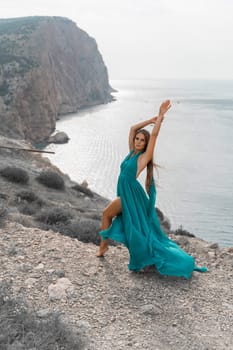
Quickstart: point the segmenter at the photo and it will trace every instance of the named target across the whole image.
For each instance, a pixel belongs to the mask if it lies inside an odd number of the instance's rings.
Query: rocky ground
[[[196,238],[173,236],[188,252],[193,253],[199,265],[205,263],[209,269],[208,273],[195,272],[190,280],[160,276],[156,271],[150,270],[134,273],[127,270],[128,254],[123,246],[111,247],[104,258],[95,258],[96,246],[90,243],[83,243],[75,239],[49,231],[43,231],[37,228],[26,228],[17,223],[7,222],[0,232],[1,261],[0,282],[10,282],[14,296],[21,296],[40,318],[46,318],[51,311],[60,312],[66,316],[69,323],[81,329],[86,341],[84,349],[107,350],[137,349],[160,350],[174,349],[211,350],[231,349],[233,342],[233,248],[220,248],[216,245],[211,245]]]
[[[219,248],[218,244],[210,243],[188,235],[184,230],[180,230],[181,236],[170,232],[168,222],[162,222],[169,235],[189,253],[194,256],[198,265],[206,265],[210,272],[202,273],[194,272],[190,280],[161,276],[154,270],[148,269],[137,273],[128,271],[128,251],[120,245],[110,247],[104,258],[96,258],[97,246],[101,212],[107,200],[90,191],[85,187],[73,182],[44,158],[20,151],[1,149],[0,154],[0,337],[0,350],[80,350],[138,349],[159,350],[217,350],[232,349],[233,339],[233,248]],[[54,189],[38,182],[35,178],[46,169],[58,174],[64,181],[64,188]],[[2,175],[8,166],[22,169],[28,174],[28,182],[23,184],[18,182],[20,172],[15,171],[16,181]],[[22,142],[0,138],[2,144],[17,147],[29,147]],[[55,316],[53,329],[49,329],[51,315],[59,315],[62,321],[59,326]],[[21,305],[25,305],[27,316],[21,313]]]

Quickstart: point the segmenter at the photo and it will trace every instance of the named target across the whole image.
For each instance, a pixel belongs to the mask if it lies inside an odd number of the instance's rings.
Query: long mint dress
[[[182,276],[189,279],[193,271],[205,272],[208,268],[204,267],[200,268],[195,265],[194,258],[182,250],[174,241],[170,240],[162,230],[155,209],[155,205],[156,193],[154,181],[152,181],[148,197],[140,183],[136,178],[138,157],[141,153],[134,154],[132,149],[121,164],[121,171],[118,179],[117,190],[117,196],[120,197],[122,206],[122,213],[113,219],[112,225],[107,229],[99,232],[103,239],[109,238],[122,243],[128,248],[130,257],[129,266],[129,270],[138,271],[149,265],[154,265],[161,275]]]

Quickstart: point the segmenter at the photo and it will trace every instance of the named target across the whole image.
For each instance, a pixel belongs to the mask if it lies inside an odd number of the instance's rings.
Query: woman
[[[193,257],[189,255],[185,252],[162,231],[159,222],[154,206],[155,206],[156,191],[153,176],[153,154],[157,137],[159,133],[164,116],[171,106],[170,100],[166,100],[161,105],[159,111],[159,115],[136,125],[131,127],[129,135],[129,153],[121,164],[121,171],[118,179],[117,190],[117,198],[110,203],[103,211],[101,235],[102,239],[97,257],[102,257],[108,249],[109,238],[122,243],[129,249],[130,259],[128,266],[130,270],[138,271],[146,266],[153,265],[162,275],[182,276],[189,279],[193,271],[204,272],[208,270],[205,267],[201,268],[196,266]],[[147,166],[146,188],[147,195],[137,178]],[[154,124],[151,134],[143,128],[152,123]]]

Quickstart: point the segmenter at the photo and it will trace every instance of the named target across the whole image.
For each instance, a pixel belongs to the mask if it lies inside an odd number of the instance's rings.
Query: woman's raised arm
[[[149,119],[142,122],[138,123],[130,128],[129,137],[129,148],[131,151],[134,147],[134,139],[137,131],[143,128],[148,125],[156,122],[157,117],[153,117]]]
[[[161,124],[164,118],[164,114],[170,109],[171,105],[171,104],[170,100],[166,100],[161,104],[158,117],[157,117],[153,128],[150,137],[146,151],[140,156],[138,169],[140,173],[153,158],[153,156],[156,140],[160,130]]]

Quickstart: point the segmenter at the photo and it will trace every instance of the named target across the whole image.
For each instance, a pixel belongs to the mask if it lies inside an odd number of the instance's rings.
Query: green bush
[[[12,166],[9,166],[1,170],[0,171],[0,175],[9,181],[16,183],[25,184],[27,184],[29,180],[29,176],[27,172],[24,170],[20,168]]]
[[[50,171],[42,171],[40,175],[36,177],[36,180],[40,183],[44,185],[49,188],[57,189],[58,190],[64,190],[65,186],[65,184],[63,178],[57,173]]]

